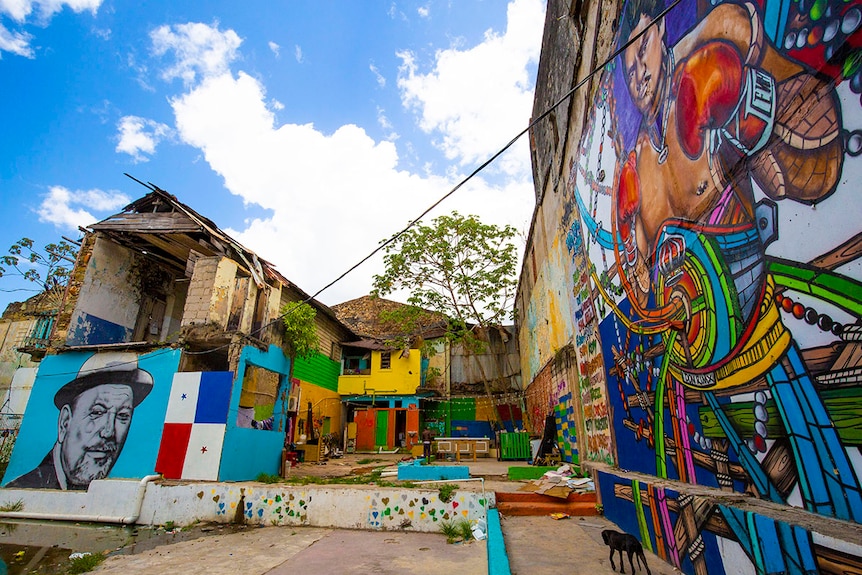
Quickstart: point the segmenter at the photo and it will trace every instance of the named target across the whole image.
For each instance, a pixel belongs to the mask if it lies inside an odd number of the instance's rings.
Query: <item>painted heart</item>
[[[384,505],[388,505],[389,501],[389,498],[387,497],[385,497],[381,499],[381,500]]]
[[[276,495],[275,500],[276,502],[280,502],[282,501],[282,497],[280,495]]]
[[[214,502],[218,503],[220,499],[220,497],[219,495],[215,495],[212,499]]]
[[[422,500],[423,505],[428,505],[430,502],[427,498],[423,497]]]
[[[452,503],[453,509],[457,509],[459,505],[460,504],[456,501],[453,501]]]
[[[379,515],[380,514],[376,511],[372,512],[373,519],[377,519],[377,518]]]
[[[385,516],[389,516],[391,515],[391,511],[390,508],[385,508],[382,515]]]

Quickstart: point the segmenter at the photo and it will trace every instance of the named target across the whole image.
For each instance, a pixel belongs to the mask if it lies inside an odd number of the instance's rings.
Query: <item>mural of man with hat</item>
[[[150,373],[139,368],[137,354],[125,352],[96,353],[85,361],[75,378],[61,387],[54,396],[54,404],[59,410],[57,439],[52,449],[36,468],[8,483],[5,487],[63,489],[87,489],[91,481],[108,477],[123,448],[131,423],[134,410],[153,388],[153,378]]]

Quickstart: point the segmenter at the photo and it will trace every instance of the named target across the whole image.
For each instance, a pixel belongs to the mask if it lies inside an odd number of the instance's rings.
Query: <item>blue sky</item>
[[[43,245],[64,236],[78,238],[77,228],[105,218],[148,191],[123,173],[168,190],[266,259],[308,293],[316,292],[400,229],[529,124],[545,9],[544,0],[478,0],[283,2],[116,2],[97,0],[0,0],[0,112],[4,129],[0,144],[0,253],[24,235]],[[526,237],[534,203],[527,138],[523,139],[428,217],[457,210],[496,224],[513,224]],[[330,305],[369,293],[372,274],[382,270],[379,257],[318,296]],[[16,289],[27,287],[8,276],[0,279],[0,308],[34,294]]]

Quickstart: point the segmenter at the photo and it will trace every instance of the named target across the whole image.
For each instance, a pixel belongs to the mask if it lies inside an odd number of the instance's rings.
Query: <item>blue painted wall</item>
[[[235,481],[253,479],[261,473],[276,474],[279,469],[286,428],[286,400],[290,391],[289,375],[290,361],[279,347],[271,344],[266,352],[250,346],[245,347],[241,353],[234,382],[229,409],[228,421],[218,479]],[[249,364],[282,375],[279,391],[274,410],[273,430],[269,431],[236,427],[237,416],[242,388],[241,375]]]
[[[54,394],[66,383],[75,379],[82,364],[94,354],[90,353],[68,353],[47,357],[41,362],[13,452],[3,480],[3,485],[36,467],[52,448],[57,439],[59,411],[54,404]],[[138,367],[150,373],[154,381],[153,389],[145,399],[135,408],[125,444],[109,476],[113,478],[140,478],[153,472],[158,451],[172,378],[178,367],[181,350],[163,349],[139,356]]]

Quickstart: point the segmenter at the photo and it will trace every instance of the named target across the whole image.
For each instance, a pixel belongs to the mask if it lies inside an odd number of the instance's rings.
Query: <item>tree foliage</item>
[[[64,240],[57,243],[46,244],[42,250],[34,249],[34,241],[25,237],[12,244],[8,251],[8,255],[0,256],[0,277],[9,276],[20,276],[26,280],[40,285],[41,290],[46,291],[64,286],[67,282],[78,251],[77,246]]]
[[[308,358],[317,353],[319,346],[319,339],[315,323],[316,311],[312,306],[304,302],[293,302],[285,305],[281,310],[283,323],[285,328],[284,333],[283,345],[286,355],[292,359],[301,358]]]
[[[512,303],[516,287],[516,248],[512,241],[517,231],[511,226],[501,227],[482,223],[476,216],[465,216],[454,213],[435,218],[430,224],[413,227],[384,248],[385,273],[374,277],[372,294],[380,296],[404,289],[410,292],[408,303],[419,308],[440,312],[452,319],[456,330],[466,330],[469,323],[482,326],[499,325],[512,318]]]
[[[372,295],[383,295],[403,289],[409,291],[408,303],[415,308],[406,312],[409,318],[417,313],[416,308],[442,313],[449,318],[446,335],[449,341],[461,345],[472,356],[484,351],[486,343],[473,329],[500,325],[513,316],[512,302],[516,288],[515,272],[517,255],[513,239],[517,231],[511,226],[500,227],[481,223],[475,215],[466,217],[454,213],[435,218],[430,224],[413,227],[384,248],[385,273],[374,277]],[[490,383],[481,361],[478,365],[486,394],[491,397]]]

